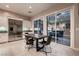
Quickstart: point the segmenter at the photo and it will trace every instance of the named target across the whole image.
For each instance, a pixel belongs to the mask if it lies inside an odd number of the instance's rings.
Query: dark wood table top
[[[36,39],[39,39],[44,38],[49,36],[46,35],[41,35],[29,34],[25,34],[25,36],[29,36]]]

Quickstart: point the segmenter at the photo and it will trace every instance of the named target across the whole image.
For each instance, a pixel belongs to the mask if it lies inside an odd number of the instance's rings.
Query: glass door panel
[[[39,19],[37,20],[35,20],[34,23],[34,33],[37,34],[42,35],[43,33],[43,20]]]
[[[65,45],[70,46],[70,11],[63,11],[61,12],[47,16],[47,33],[50,37],[51,35],[53,39],[52,40],[57,43]]]
[[[48,36],[52,36],[52,41],[56,42],[55,41],[55,26],[56,28],[55,21],[55,15],[49,15],[47,18],[47,30]]]
[[[57,43],[60,43],[61,44],[70,46],[70,12],[68,11],[64,11],[59,13],[56,15],[56,27],[57,39]]]

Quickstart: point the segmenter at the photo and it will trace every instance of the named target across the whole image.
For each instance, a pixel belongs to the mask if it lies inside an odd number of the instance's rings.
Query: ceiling
[[[36,15],[41,12],[48,9],[56,4],[54,3],[0,3],[0,9],[3,9],[8,11],[13,12],[26,16],[32,16]],[[32,8],[31,10],[29,7],[30,5]],[[32,11],[32,13],[29,13],[29,11]],[[9,7],[9,8],[5,6],[8,5]]]

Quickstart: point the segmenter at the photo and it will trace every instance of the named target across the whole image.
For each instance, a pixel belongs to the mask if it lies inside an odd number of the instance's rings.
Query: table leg
[[[43,40],[44,42],[44,37]]]
[[[43,43],[45,41],[43,37]],[[44,44],[43,47],[44,49]]]
[[[40,42],[38,40],[40,39],[36,39],[36,51],[38,51],[43,48],[44,48],[44,45],[41,47],[40,48],[38,43]],[[43,40],[44,42],[44,37]]]
[[[37,38],[36,41],[36,51],[39,51],[38,40]]]

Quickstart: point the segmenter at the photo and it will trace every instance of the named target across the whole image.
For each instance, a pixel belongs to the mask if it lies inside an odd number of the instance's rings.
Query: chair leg
[[[29,45],[28,48],[28,52],[33,46],[33,45]]]
[[[30,46],[28,48],[27,44],[25,44],[25,48],[26,50],[26,45],[28,49],[29,52]]]
[[[47,57],[46,46],[45,48],[45,54]]]
[[[28,51],[30,50],[30,46],[29,44]]]
[[[33,44],[29,45],[25,44],[25,50],[27,45],[27,47],[29,52],[29,49],[33,47]]]
[[[25,50],[26,48],[26,43],[25,45]]]
[[[52,53],[52,50],[50,46],[50,48],[51,52],[46,52],[46,47],[44,47],[45,51],[44,50],[46,57],[47,55],[47,53]]]
[[[44,45],[43,51],[47,57],[46,47]]]

